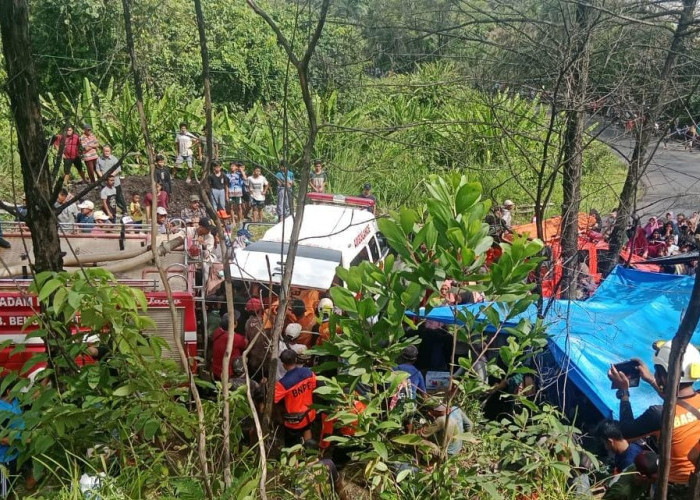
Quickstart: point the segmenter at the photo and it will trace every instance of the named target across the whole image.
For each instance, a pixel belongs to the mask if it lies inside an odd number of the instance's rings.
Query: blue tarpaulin
[[[670,340],[678,329],[683,311],[688,305],[694,279],[689,277],[645,272],[617,267],[600,286],[588,301],[575,301],[555,300],[545,319],[550,348],[558,364],[567,371],[568,377],[606,417],[619,418],[619,403],[607,377],[609,366],[638,356],[652,369],[652,342],[661,339]],[[639,387],[630,389],[630,399],[635,415],[640,415],[650,404],[661,404],[661,399],[649,385],[642,381]],[[439,307],[430,311],[427,318],[447,323],[454,322],[454,310],[450,307]],[[535,320],[536,310],[532,307],[519,316]],[[700,344],[700,330],[696,331],[691,341],[695,344]],[[474,312],[479,306],[466,305],[470,310]]]

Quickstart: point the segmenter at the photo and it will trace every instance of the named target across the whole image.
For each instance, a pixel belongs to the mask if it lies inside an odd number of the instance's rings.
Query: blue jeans
[[[225,190],[221,189],[211,189],[211,201],[212,205],[215,210],[226,210]]]
[[[290,215],[292,211],[292,204],[293,196],[291,188],[287,188],[283,186],[279,186],[277,192],[277,205],[276,212],[280,220]]]

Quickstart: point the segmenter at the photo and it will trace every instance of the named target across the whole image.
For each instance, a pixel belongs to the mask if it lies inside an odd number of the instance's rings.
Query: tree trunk
[[[26,0],[0,0],[0,30],[7,73],[7,91],[10,98],[10,105],[17,129],[19,152],[28,212],[27,223],[31,232],[34,257],[33,268],[35,272],[48,271],[61,271],[63,266],[57,219],[55,214],[51,197],[53,183],[46,153],[47,141],[43,127],[36,75],[29,32],[28,4]]]
[[[295,54],[292,46],[273,19],[252,0],[247,0],[248,6],[267,23],[275,34],[280,45],[284,48],[291,63],[296,68],[304,104],[307,112],[309,133],[303,151],[295,215],[281,283],[278,312],[274,322],[271,336],[272,352],[268,373],[270,374],[267,387],[268,393],[262,425],[264,433],[269,434],[274,398],[275,376],[279,353],[279,341],[289,300],[289,293],[301,226],[303,220],[304,208],[311,164],[311,156],[313,151],[318,130],[315,107],[313,101],[308,75],[309,64],[325,24],[327,14],[331,0],[323,0],[320,9],[319,18],[302,58],[298,58]]]
[[[195,403],[198,421],[198,442],[197,453],[202,471],[202,478],[207,496],[210,500],[214,498],[211,482],[209,477],[208,460],[206,450],[206,429],[203,406],[201,400],[184,346],[175,326],[177,322],[177,312],[175,308],[172,291],[155,244],[151,244],[152,254],[167,296],[173,329],[173,337],[182,366],[188,377],[190,392]],[[149,158],[152,200],[151,213],[155,214],[157,203],[155,173],[155,164],[150,139],[147,119],[144,108],[141,75],[135,51],[131,21],[130,6],[130,0],[122,0],[127,46],[131,62],[140,123]],[[157,234],[156,216],[151,218],[151,234],[153,240]]]
[[[678,56],[686,53],[685,39],[690,35],[689,30],[694,20],[694,16],[698,0],[683,0],[683,9],[677,23],[676,27],[657,86],[658,90],[650,97],[649,111],[644,113],[640,132],[636,137],[634,148],[617,210],[617,216],[614,227],[609,240],[612,257],[608,266],[607,273],[617,262],[617,257],[621,250],[626,229],[636,203],[639,184],[651,158],[647,158],[647,152],[652,135],[654,124],[665,110],[680,98],[669,99],[669,85],[678,65]]]
[[[572,47],[575,59],[571,66],[568,76],[568,100],[566,114],[562,163],[563,163],[562,177],[563,189],[561,244],[562,252],[562,298],[576,299],[578,266],[578,216],[581,198],[581,181],[583,157],[583,134],[584,130],[586,91],[588,80],[589,50],[588,41],[590,36],[589,17],[589,5],[580,3],[576,7],[576,29],[579,31],[573,34]]]

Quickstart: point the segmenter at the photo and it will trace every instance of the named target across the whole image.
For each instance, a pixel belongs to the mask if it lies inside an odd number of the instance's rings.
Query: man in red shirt
[[[54,140],[54,146],[58,149],[63,148],[64,182],[64,186],[70,182],[71,176],[70,177],[71,166],[75,166],[83,182],[88,183],[82,166],[80,150],[80,137],[74,133],[72,126],[68,126],[66,129],[65,139],[62,134],[58,134]]]
[[[285,349],[280,355],[280,360],[284,366],[286,373],[275,385],[274,403],[283,402],[284,410],[283,414],[285,434],[285,446],[290,447],[303,441],[311,440],[311,427],[316,417],[316,410],[311,408],[313,401],[313,393],[317,386],[316,376],[309,368],[297,365],[297,353],[291,349]]]
[[[221,320],[221,325],[212,333],[212,373],[216,380],[221,380],[223,369],[223,360],[227,344],[229,323],[228,314],[224,314]],[[228,373],[230,378],[234,372],[233,368],[234,360],[241,357],[247,345],[247,341],[245,336],[239,333],[235,332],[231,356],[229,362],[229,368]],[[236,321],[240,315],[239,311],[235,310],[235,315]],[[234,322],[234,328],[238,325]]]

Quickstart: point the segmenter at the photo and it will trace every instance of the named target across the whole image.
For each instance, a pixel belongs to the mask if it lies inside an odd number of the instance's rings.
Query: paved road
[[[683,148],[683,143],[678,141],[669,141],[667,150],[660,144],[649,166],[643,179],[644,187],[637,204],[637,211],[642,216],[658,215],[663,216],[669,210],[675,213],[684,213],[688,217],[695,211],[700,211],[700,151],[689,152]],[[631,154],[634,139],[632,134],[626,134],[618,127],[611,126],[606,128],[600,136],[604,141],[612,146],[622,155],[627,156]]]

